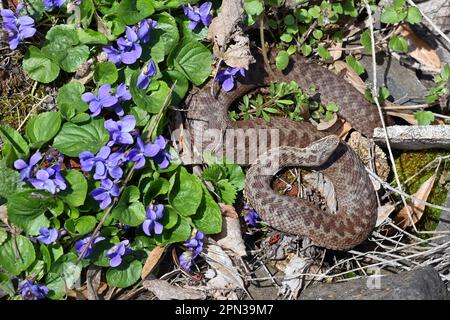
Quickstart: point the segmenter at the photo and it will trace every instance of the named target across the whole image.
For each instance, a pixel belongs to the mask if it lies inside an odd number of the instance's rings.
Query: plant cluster
[[[15,11],[2,9],[3,29],[8,33],[11,50],[26,49],[23,67],[31,79],[44,84],[51,82],[59,86],[57,97],[57,111],[44,112],[33,116],[28,120],[23,134],[6,125],[0,125],[0,134],[3,144],[0,165],[0,200],[7,208],[7,218],[0,226],[0,285],[12,298],[35,299],[60,299],[80,280],[83,269],[93,265],[105,268],[106,280],[110,286],[123,288],[133,285],[140,279],[143,266],[148,254],[154,247],[177,243],[185,252],[180,254],[179,261],[182,268],[189,270],[203,249],[203,235],[221,232],[221,213],[217,203],[221,198],[210,193],[200,178],[190,173],[182,166],[175,151],[164,137],[167,123],[166,111],[169,104],[178,105],[187,92],[190,84],[201,85],[211,75],[212,54],[202,40],[214,13],[210,1],[199,5],[168,1],[122,0],[105,1],[101,0],[64,1],[60,0],[26,0]],[[232,87],[235,81],[225,74],[216,81]],[[243,171],[237,166],[230,170],[231,176]],[[87,76],[86,81],[77,80]]]
[[[315,88],[311,87],[307,92],[304,92],[295,81],[288,83],[271,83],[267,94],[264,95],[260,93],[248,94],[243,97],[242,102],[238,105],[239,113],[235,110],[229,112],[229,117],[233,120],[247,120],[256,117],[262,118],[269,123],[271,116],[284,116],[296,121],[301,121],[311,118],[318,122],[326,122],[331,120],[339,108],[336,103],[331,103],[324,105],[313,99],[316,92]]]

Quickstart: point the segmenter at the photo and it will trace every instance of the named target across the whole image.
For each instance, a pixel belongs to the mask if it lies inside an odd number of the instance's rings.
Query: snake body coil
[[[372,105],[351,85],[325,68],[316,64],[307,62],[300,56],[294,56],[285,72],[274,71],[270,76],[265,70],[260,58],[251,66],[246,79],[241,83],[237,83],[235,89],[228,93],[218,89],[216,96],[212,96],[214,81],[210,80],[204,87],[190,94],[186,101],[188,126],[192,139],[202,139],[197,151],[213,150],[219,153],[239,141],[245,144],[245,149],[233,149],[235,154],[244,153],[246,158],[240,164],[251,165],[246,175],[245,193],[249,203],[272,228],[285,232],[309,237],[317,245],[336,250],[347,250],[359,244],[366,239],[375,225],[377,214],[377,203],[373,186],[359,158],[346,144],[337,138],[317,129],[309,122],[297,122],[284,118],[274,118],[269,122],[259,119],[233,122],[228,119],[228,109],[232,103],[249,91],[273,82],[285,82],[296,81],[304,91],[314,85],[322,103],[336,102],[339,106],[339,115],[351,123],[354,128],[370,138],[374,128],[381,125],[376,108]],[[302,199],[280,195],[271,189],[271,180],[274,173],[274,161],[278,162],[275,168],[291,166],[307,167],[322,172],[333,184],[338,205],[336,214],[326,213],[311,203]],[[230,130],[251,129],[253,135],[259,131],[276,129],[278,146],[265,152],[263,162],[259,153],[257,162],[249,160],[256,151],[252,145],[252,135],[241,138],[236,136],[231,143],[225,139],[226,131]],[[203,133],[212,131],[218,132],[219,139],[206,140]],[[271,145],[273,138],[269,137],[267,145]]]

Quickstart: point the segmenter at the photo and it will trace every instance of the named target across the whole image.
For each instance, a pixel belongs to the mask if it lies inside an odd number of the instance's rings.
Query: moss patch
[[[402,182],[416,174],[424,167],[438,157],[450,156],[450,152],[437,150],[431,151],[426,151],[403,152],[396,160],[396,165],[399,175],[399,177]],[[448,191],[446,187],[446,182],[450,181],[449,171],[450,165],[450,159],[442,160],[435,183],[427,201],[437,205],[444,205],[446,200]],[[426,231],[430,231],[435,230],[439,221],[441,210],[427,207],[426,208],[423,216],[416,226],[419,230]],[[438,162],[423,171],[403,186],[403,188],[407,193],[412,194],[416,192],[421,185],[435,173]]]
[[[18,127],[32,109],[34,105],[40,101],[46,94],[44,86],[39,86],[33,96],[28,92],[20,93],[16,93],[7,98],[0,98],[0,123],[9,125],[12,127],[17,129]],[[38,113],[42,111],[42,108],[35,108],[34,113]]]

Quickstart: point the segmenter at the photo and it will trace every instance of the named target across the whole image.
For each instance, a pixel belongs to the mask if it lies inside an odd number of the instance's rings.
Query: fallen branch
[[[410,126],[401,126],[397,125],[385,128],[392,148],[402,150],[414,150],[437,149],[445,149],[450,150],[450,126],[446,125],[432,125]],[[384,128],[375,128],[373,137],[374,141],[379,144],[386,145],[386,134]]]

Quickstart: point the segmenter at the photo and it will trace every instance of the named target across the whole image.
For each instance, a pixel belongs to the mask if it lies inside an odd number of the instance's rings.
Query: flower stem
[[[260,18],[260,37],[262,53],[264,62],[269,73],[272,75],[273,73],[272,69],[271,69],[267,54],[267,49],[265,45],[264,30],[264,15],[265,14],[261,13]]]

